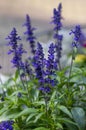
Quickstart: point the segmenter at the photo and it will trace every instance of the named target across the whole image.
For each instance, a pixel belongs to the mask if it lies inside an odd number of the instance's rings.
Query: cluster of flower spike
[[[37,80],[38,78],[39,84],[39,88],[42,92],[47,93],[51,91],[51,86],[55,86],[56,81],[55,76],[55,71],[57,68],[57,64],[55,60],[55,54],[54,56],[55,52],[55,46],[52,42],[50,45],[48,53],[48,59],[45,59],[44,56],[43,49],[40,43],[37,44],[37,49],[35,55],[34,54],[34,59],[33,64],[35,69],[36,75]]]
[[[62,19],[61,12],[62,8],[62,4],[60,3],[58,7],[58,9],[54,9],[53,14],[53,18],[52,23],[55,25],[54,30],[55,32],[54,37],[56,41],[54,45],[54,43],[51,43],[49,48],[48,55],[48,59],[45,59],[44,56],[43,49],[40,43],[37,44],[37,48],[35,51],[35,46],[36,46],[35,42],[36,36],[35,38],[33,31],[36,29],[31,26],[31,23],[29,15],[26,16],[26,23],[24,24],[27,28],[27,31],[24,33],[27,35],[27,39],[29,42],[30,43],[33,55],[33,64],[35,71],[35,75],[38,80],[40,85],[39,89],[43,91],[44,92],[50,92],[51,86],[55,86],[56,81],[55,76],[55,72],[57,69],[58,64],[61,57],[62,43],[63,36],[58,33],[59,30],[60,32],[62,25],[61,21]],[[24,70],[24,73],[28,73],[29,74],[31,69],[29,64],[28,59],[24,62],[22,62],[22,54],[26,52],[23,48],[23,46],[22,44],[18,45],[17,41],[22,39],[17,35],[17,32],[15,28],[14,27],[11,33],[8,37],[9,38],[6,38],[10,40],[8,44],[12,48],[9,50],[9,54],[13,54],[14,56],[11,62],[12,62],[17,69],[21,69]],[[75,30],[72,30],[70,34],[72,34],[73,32],[74,36],[73,47],[77,46],[77,44],[80,38],[81,33],[81,29],[79,25],[78,24],[75,28]]]
[[[0,124],[0,130],[13,130],[13,126],[11,125],[13,125],[13,121],[2,121]]]

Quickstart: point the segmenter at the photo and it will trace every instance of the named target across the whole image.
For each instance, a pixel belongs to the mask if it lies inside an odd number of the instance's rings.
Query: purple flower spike
[[[14,57],[13,58],[11,61],[13,63],[13,67],[16,67],[17,69],[21,68],[22,60],[22,54],[27,52],[23,49],[23,44],[19,44],[18,46],[18,41],[21,40],[20,36],[18,36],[16,29],[17,28],[13,28],[12,32],[10,34],[6,39],[10,40],[9,41],[8,46],[12,47],[11,48],[8,53],[9,54],[13,54]]]
[[[56,85],[55,72],[56,69],[57,71],[57,64],[55,60],[55,54],[54,56],[55,52],[55,46],[52,42],[50,45],[48,53],[48,59],[45,59],[44,56],[43,49],[40,43],[37,44],[37,49],[34,56],[34,60],[33,64],[35,69],[36,77],[38,79],[39,85],[39,90],[43,92],[44,93],[49,93],[51,91],[51,87]]]
[[[46,63],[46,77],[45,82],[48,83],[48,86],[55,86],[56,82],[55,77],[55,72],[57,69],[57,63],[55,59],[55,45],[52,43],[51,43],[49,48],[48,55],[48,59]]]
[[[62,8],[62,4],[60,3],[58,7],[58,9],[54,8],[53,12],[53,16],[52,20],[53,18],[52,22],[55,26],[54,31],[58,31],[61,30],[62,25],[61,21],[62,19],[61,12]]]
[[[72,46],[78,48],[80,39],[82,34],[80,25],[75,26],[75,28],[74,30],[70,30],[72,31],[68,34],[71,34],[69,35],[74,34],[74,41],[72,42]]]
[[[26,15],[26,23],[23,25],[26,26],[27,30],[24,34],[27,36],[27,39],[25,40],[29,41],[31,49],[32,54],[36,53],[35,52],[35,43],[36,37],[34,35],[34,30],[36,30],[36,28],[33,28],[31,25],[31,21],[29,15]]]
[[[9,42],[7,45],[12,47],[11,51],[10,49],[8,53],[9,54],[13,53],[14,49],[15,51],[18,45],[17,46],[17,42],[21,40],[20,36],[18,36],[16,29],[17,28],[13,28],[12,32],[10,34],[6,39],[10,41]]]
[[[46,66],[47,70],[47,73],[50,75],[52,75],[54,70],[58,69],[57,68],[57,64],[55,60],[55,46],[52,42],[49,47],[48,54],[48,58]]]
[[[43,49],[40,43],[37,44],[37,49],[34,56],[33,60],[33,64],[35,68],[36,76],[39,80],[40,81],[44,81],[42,80],[43,78],[43,69],[44,65],[43,67],[44,56]]]
[[[57,9],[55,8],[54,8],[53,12],[53,16],[52,20],[53,18],[52,22],[54,25],[54,30],[53,28],[54,32],[54,36],[56,48],[56,59],[57,63],[61,64],[60,63],[61,53],[62,49],[62,45],[63,35],[60,35],[59,32],[60,31],[62,27],[62,23],[61,20],[63,19],[61,15],[62,8],[62,4],[61,3],[59,4]]]

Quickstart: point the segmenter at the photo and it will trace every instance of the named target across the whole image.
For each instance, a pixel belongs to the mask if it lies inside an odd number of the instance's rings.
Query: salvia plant
[[[7,82],[3,84],[1,81],[0,90],[0,130],[86,130],[86,71],[85,62],[80,66],[75,62],[79,47],[81,47],[80,44],[82,32],[80,25],[76,25],[74,29],[70,30],[69,35],[72,35],[72,41],[70,46],[71,48],[71,57],[70,55],[71,61],[69,65],[62,67],[61,63],[62,51],[62,46],[63,36],[60,32],[63,26],[62,23],[63,18],[62,15],[62,5],[61,2],[58,6],[58,8],[53,10],[53,15],[51,23],[53,24],[54,28],[53,42],[51,42],[48,51],[47,59],[44,53],[44,49],[40,42],[36,42],[36,38],[34,32],[35,28],[31,24],[30,16],[26,14],[26,21],[24,25],[27,29],[25,33],[28,44],[30,44],[32,56],[28,56],[25,60],[22,56],[28,52],[24,49],[23,44],[18,41],[22,41],[21,37],[18,34],[16,28],[13,28],[11,32],[7,38],[8,43],[7,44],[10,48],[8,54],[12,55],[13,57],[11,61],[12,65],[16,70],[15,74],[9,78]]]

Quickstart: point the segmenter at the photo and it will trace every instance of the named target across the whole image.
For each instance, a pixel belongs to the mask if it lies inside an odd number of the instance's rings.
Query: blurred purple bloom
[[[17,97],[20,98],[22,97],[22,93],[18,92]]]
[[[46,72],[46,77],[45,81],[48,85],[49,86],[55,86],[56,83],[55,78],[55,73],[57,69],[57,63],[55,57],[55,46],[52,42],[49,47],[48,54],[48,59],[46,63],[46,70],[45,74]]]
[[[63,35],[57,35],[57,38],[58,40],[56,44],[55,43],[56,47],[56,58],[58,64],[61,57],[62,47],[62,45]]]
[[[13,126],[12,126],[14,122],[12,121],[4,121],[0,122],[0,130],[13,130]]]
[[[44,93],[48,93],[52,90],[49,89],[52,89],[48,86],[44,87],[45,86],[40,86],[39,89],[41,91]]]
[[[81,35],[82,34],[80,25],[75,26],[75,29],[73,30],[71,30],[70,34],[69,32],[70,36],[72,33],[74,36],[74,41],[72,42],[72,46],[78,48],[79,44],[79,42]]]
[[[44,93],[46,93],[45,88],[45,77],[44,66],[45,68],[44,59],[44,55],[42,45],[39,43],[38,42],[36,52],[34,56],[34,61],[33,59],[34,62],[33,63],[35,70],[37,80],[38,78],[39,86],[39,90],[40,90]]]
[[[28,74],[30,76],[33,74],[31,66],[29,62],[29,59],[26,59],[25,62],[22,62],[21,67],[23,71],[21,75],[21,78],[23,78]]]
[[[11,47],[11,48],[8,53],[9,54],[14,53],[14,50],[16,50],[18,46],[18,43],[17,42],[21,40],[20,36],[18,36],[16,29],[17,28],[13,28],[13,30],[12,31],[6,39],[10,41],[9,42],[7,45]]]
[[[29,15],[26,15],[26,23],[23,25],[26,26],[27,30],[24,34],[27,36],[27,41],[29,41],[31,49],[31,51],[34,55],[35,51],[35,43],[36,37],[34,35],[34,30],[35,30],[37,29],[31,26],[31,21]]]
[[[86,48],[86,34],[82,32],[79,40],[79,45],[80,43],[81,47]]]
[[[26,60],[25,63],[25,72],[29,75],[33,74],[32,73],[32,70],[30,64],[28,60]]]
[[[37,44],[37,49],[33,58],[33,64],[35,68],[36,76],[41,82],[43,78],[43,72],[44,64],[43,66],[44,56],[43,49],[40,43]]]
[[[11,48],[8,53],[9,54],[13,54],[14,57],[13,58],[11,61],[13,63],[14,67],[19,68],[17,69],[21,68],[22,60],[22,54],[27,52],[23,49],[23,44],[19,44],[18,46],[18,40],[21,40],[20,35],[19,37],[15,28],[13,28],[12,32],[10,34],[7,38],[9,41],[8,46],[12,47]]]
[[[60,35],[59,32],[61,30],[62,26],[62,21],[61,23],[62,18],[61,14],[62,8],[62,4],[61,3],[59,4],[57,9],[55,8],[54,7],[53,14],[53,18],[52,22],[54,25],[54,33],[55,31],[54,36],[56,47],[56,59],[59,64],[60,61],[62,48],[62,45],[63,35]]]
[[[57,64],[55,60],[55,46],[52,42],[49,47],[48,54],[48,59],[46,63],[46,66],[47,70],[46,70],[48,75],[52,75],[53,74],[53,70],[54,72],[57,68]]]
[[[62,18],[61,14],[62,8],[62,4],[60,3],[57,9],[55,7],[53,11],[53,15],[52,20],[53,18],[52,23],[55,25],[54,30],[54,31],[58,31],[61,30],[62,24],[61,22]]]

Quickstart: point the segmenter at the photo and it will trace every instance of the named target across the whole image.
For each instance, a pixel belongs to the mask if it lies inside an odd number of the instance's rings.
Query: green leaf
[[[30,114],[31,113],[36,113],[38,111],[36,109],[32,108],[25,108],[24,110],[20,112],[17,116],[18,117]]]
[[[30,94],[30,98],[34,98],[35,102],[37,100],[39,95],[39,91],[35,88],[31,88],[30,92],[29,96]]]
[[[4,113],[7,109],[7,107],[3,107],[0,111],[0,115]]]
[[[43,105],[45,105],[45,102],[43,101],[37,101],[33,103],[38,106]]]
[[[72,114],[71,113],[65,106],[61,105],[59,105],[58,108],[59,109],[66,114],[71,118],[72,118]]]
[[[82,108],[78,107],[74,107],[76,108],[72,108],[71,112],[72,112],[73,117],[78,126],[80,130],[86,130],[85,125],[86,127],[86,121],[85,112]]]
[[[69,130],[78,130],[78,127],[68,123],[65,123],[68,129]]]
[[[19,70],[16,70],[14,77],[14,81],[16,82],[19,76]]]
[[[58,129],[61,130],[59,129],[63,130],[63,127],[61,123],[56,123],[58,124],[54,124],[57,126],[57,130]]]
[[[51,100],[50,98],[51,102],[54,98],[55,100],[56,92],[57,91],[54,91],[51,96]]]
[[[36,117],[34,121],[35,124],[38,120],[39,118],[40,120],[40,117],[45,113],[43,112],[41,113],[39,113]]]
[[[17,114],[18,116],[19,110],[17,108],[13,109],[11,109],[7,108],[9,109],[5,111],[0,117],[0,121],[2,121],[12,119],[16,118]]]
[[[67,118],[59,118],[57,119],[65,124],[68,123],[69,124],[73,124],[71,125],[77,126],[77,124],[69,119]]]
[[[35,128],[34,130],[51,130],[49,128],[41,127],[37,127],[39,128]]]
[[[27,122],[32,118],[37,115],[37,113],[33,113],[31,114],[30,114],[26,121]]]
[[[22,90],[18,90],[14,92],[13,92],[11,96],[13,96],[17,95],[19,92],[23,94],[27,94],[27,92],[26,91],[21,89]],[[10,97],[10,96],[9,95],[9,97]],[[14,98],[15,97],[13,97],[13,98]]]
[[[1,115],[0,120],[4,119],[2,120],[6,119],[5,120],[11,119],[15,119],[22,116],[28,115],[28,114],[37,112],[37,110],[33,108],[26,108],[22,111],[21,112],[18,108],[15,108],[8,110]]]

